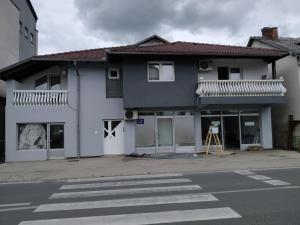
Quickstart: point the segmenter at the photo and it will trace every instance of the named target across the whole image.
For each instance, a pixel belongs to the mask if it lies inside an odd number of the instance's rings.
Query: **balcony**
[[[68,101],[68,91],[64,90],[14,90],[13,93],[13,105],[16,106],[62,106],[67,105]]]
[[[200,103],[198,100],[198,104],[259,104],[284,103],[284,97],[286,90],[283,84],[284,80],[280,79],[278,80],[200,80],[198,83],[198,88],[196,92],[200,99]]]

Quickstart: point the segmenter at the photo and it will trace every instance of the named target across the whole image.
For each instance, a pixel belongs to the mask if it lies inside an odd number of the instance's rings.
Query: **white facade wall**
[[[214,59],[212,60],[213,70],[209,71],[199,72],[199,77],[203,77],[205,81],[206,80],[218,80],[218,67],[225,67],[223,66],[234,68],[241,68],[242,79],[246,80],[250,79],[251,80],[256,79],[260,80],[262,75],[267,75],[268,71],[268,65],[262,60],[264,59]]]

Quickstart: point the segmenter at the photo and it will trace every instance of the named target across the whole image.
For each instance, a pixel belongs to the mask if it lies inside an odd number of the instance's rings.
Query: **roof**
[[[138,45],[140,44],[103,48],[92,49],[77,51],[65,52],[61,53],[36,56],[23,61],[0,70],[0,79],[8,79],[13,74],[21,71],[26,68],[29,73],[28,65],[32,67],[36,67],[44,65],[46,67],[53,64],[51,63],[74,61],[98,61],[107,62],[109,56],[118,55],[122,56],[129,55],[171,55],[194,56],[217,57],[226,57],[261,58],[269,61],[276,60],[289,54],[287,52],[274,49],[253,48],[247,47],[225,45],[207,44],[203,43],[181,42],[180,41],[171,43],[167,42],[161,44],[149,45]],[[143,44],[159,37],[155,35],[142,41]]]
[[[247,45],[248,47],[251,46],[254,41],[258,41],[262,43],[266,44],[277,49],[289,52],[291,54],[296,55],[300,55],[300,37],[296,38],[288,37],[280,37],[274,40],[270,40],[262,37],[254,36],[256,37],[250,37],[249,41]]]
[[[155,45],[164,44],[170,43],[168,41],[157,35],[153,35],[143,40],[138,42],[135,44],[133,45],[137,46],[141,46],[146,45],[148,46],[153,45],[151,46]]]
[[[126,55],[131,54],[159,54],[182,55],[188,55],[211,56],[218,56],[241,57],[262,57],[260,58],[269,57],[280,57],[286,53],[282,51],[270,49],[256,48],[245,47],[237,46],[224,45],[210,44],[200,43],[184,42],[180,42],[167,43],[167,44],[152,46],[128,46],[123,48],[121,47],[114,49],[110,50],[109,54],[122,54]]]

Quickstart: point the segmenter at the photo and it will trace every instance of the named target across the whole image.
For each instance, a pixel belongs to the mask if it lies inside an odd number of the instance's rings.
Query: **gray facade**
[[[20,161],[43,160],[58,158],[89,157],[117,154],[174,152],[179,153],[189,152],[194,153],[203,151],[205,138],[210,125],[218,126],[220,139],[226,149],[246,149],[250,146],[259,145],[266,149],[273,148],[272,137],[271,110],[272,104],[284,101],[284,92],[281,88],[282,80],[272,81],[263,81],[262,76],[267,75],[268,63],[259,57],[210,57],[211,69],[203,70],[199,68],[199,59],[203,60],[203,56],[146,55],[140,56],[123,56],[102,58],[97,60],[81,60],[68,58],[50,59],[48,55],[43,61],[38,57],[9,68],[0,74],[7,81],[6,118],[6,161]],[[203,97],[198,92],[200,81],[222,83],[229,83],[231,88],[225,88],[222,96]],[[231,71],[240,71],[231,76],[239,80],[220,80],[218,67],[235,68]],[[153,81],[150,72],[149,64],[155,64],[159,79]],[[229,95],[232,88],[242,89],[246,84],[247,93]],[[124,118],[127,110],[132,110],[133,118]],[[272,88],[272,82],[276,84],[276,90]],[[159,80],[163,73],[166,79]],[[282,96],[276,93],[280,88]],[[24,75],[20,77],[20,71],[24,71]],[[93,55],[88,50],[88,56]],[[213,88],[208,86],[207,91]]]

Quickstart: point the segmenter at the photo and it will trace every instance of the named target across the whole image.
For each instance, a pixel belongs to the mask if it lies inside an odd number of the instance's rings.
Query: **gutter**
[[[77,61],[73,61],[73,63],[77,76],[77,159],[79,162],[81,153],[80,148],[80,116],[80,75],[79,70],[77,66]]]

